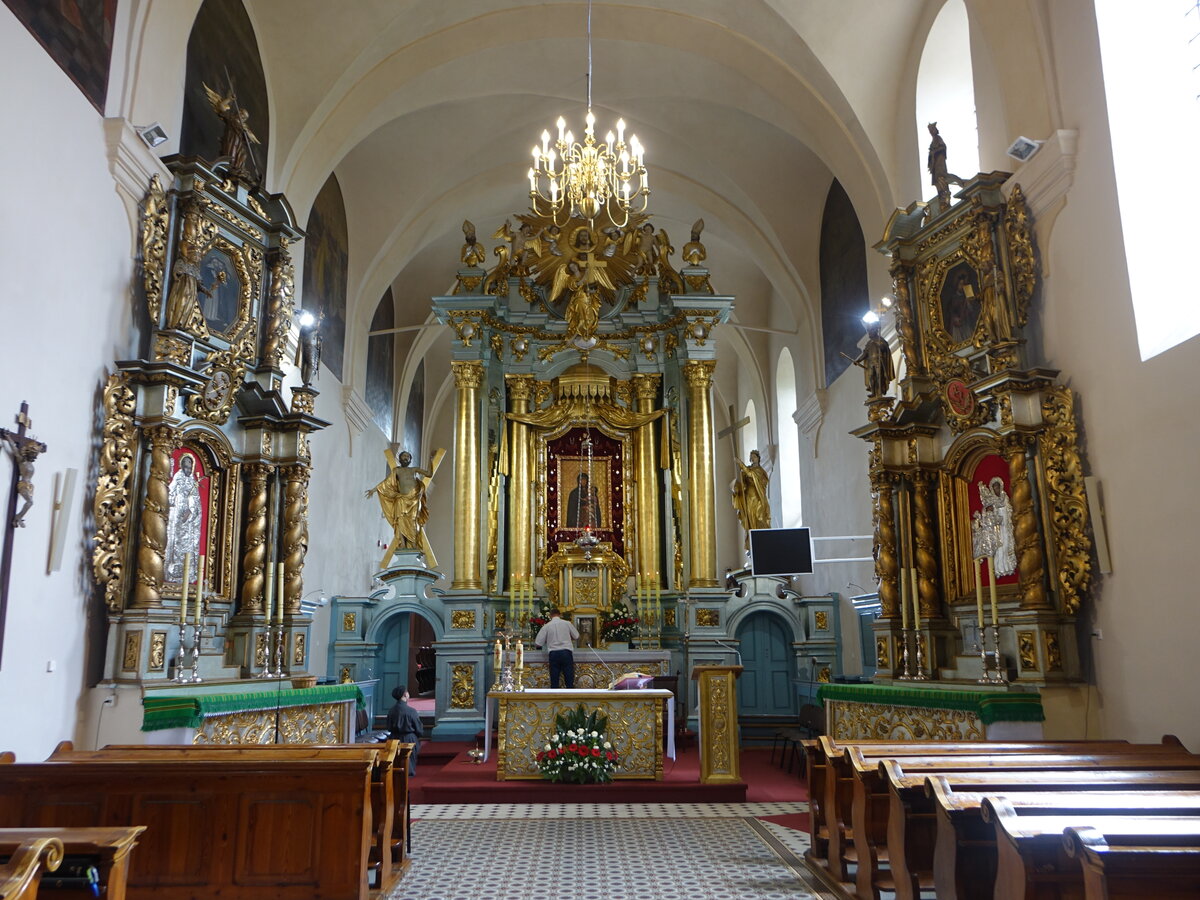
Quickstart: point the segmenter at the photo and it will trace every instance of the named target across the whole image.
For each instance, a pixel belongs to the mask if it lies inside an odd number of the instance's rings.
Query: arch
[[[750,420],[743,432],[744,436],[742,443],[740,456],[744,459],[752,450],[760,450],[760,436],[758,416],[754,398],[746,400],[742,416]]]
[[[825,355],[825,386],[829,385],[843,373],[856,353],[858,342],[862,338],[861,316],[870,306],[867,271],[865,238],[856,212],[841,184],[835,178],[828,191],[821,220],[819,253],[820,267],[822,334]]]
[[[414,600],[384,599],[388,606],[371,623],[363,639],[366,644],[380,643],[386,631],[392,627],[392,622],[398,615],[406,613],[417,613],[432,626],[436,641],[443,641],[446,628],[438,612]]]
[[[927,34],[917,74],[915,112],[919,145],[927,144],[927,124],[935,122],[948,147],[947,162],[950,171],[968,179],[980,169],[979,132],[975,95],[970,23],[964,0],[946,0]],[[928,200],[937,194],[927,173],[922,179],[922,198]],[[918,159],[926,160],[925,146],[920,146]]]
[[[778,451],[775,466],[779,488],[780,525],[785,528],[799,526],[803,522],[801,477],[799,463],[799,438],[795,415],[797,410],[795,370],[790,350],[783,346],[776,361],[775,382],[776,417],[778,422]]]
[[[739,620],[735,636],[741,649],[743,670],[737,684],[739,714],[749,716],[784,716],[795,714],[797,699],[795,685],[797,666],[794,646],[796,630],[791,619],[768,607],[756,606]]]

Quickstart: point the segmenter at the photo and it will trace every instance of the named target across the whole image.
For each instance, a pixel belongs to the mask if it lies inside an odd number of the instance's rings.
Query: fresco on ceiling
[[[858,344],[865,334],[861,318],[870,308],[864,237],[851,201],[839,182],[834,179],[827,196],[822,221],[819,253],[822,326],[826,387],[843,373],[859,353]]]
[[[396,335],[392,334],[370,336],[368,340],[366,386],[366,400],[372,412],[373,419],[390,441],[392,437],[394,415],[393,410],[394,371]],[[385,292],[374,314],[370,328],[371,332],[395,328],[395,310],[392,290],[390,286]]]
[[[248,126],[260,143],[251,145],[254,166],[261,179],[267,157],[270,128],[266,83],[255,34],[241,0],[205,0],[197,14],[188,40],[183,114],[180,141],[180,154],[213,161],[219,152],[224,125],[212,109],[204,89],[205,84],[225,96],[232,84],[239,106],[249,113]]]
[[[331,174],[314,201],[305,230],[303,307],[316,315],[323,314],[322,335],[322,362],[340,382],[343,378],[348,262],[348,228],[342,193],[336,177]]]
[[[108,83],[117,0],[57,0],[51,3],[44,0],[4,0],[5,4],[64,72],[77,86],[97,111],[103,115]]]

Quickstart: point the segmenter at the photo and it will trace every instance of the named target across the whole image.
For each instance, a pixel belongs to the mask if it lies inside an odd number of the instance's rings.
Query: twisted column
[[[523,423],[513,422],[511,426],[509,509],[508,571],[510,587],[515,581],[522,583],[533,575],[532,553],[534,525],[532,517],[533,479],[530,427]],[[529,413],[534,387],[534,378],[528,375],[513,375],[507,377],[511,413],[524,414]]]
[[[285,478],[282,544],[284,571],[284,604],[285,614],[290,617],[300,614],[300,602],[303,592],[303,571],[308,542],[307,514],[308,510],[307,488],[309,481],[309,469],[301,464],[284,467],[283,474]]]
[[[873,554],[875,558],[875,572],[879,585],[882,618],[897,618],[900,614],[898,578],[897,535],[895,524],[894,494],[892,485],[886,473],[881,471],[872,475],[873,523]]]
[[[681,368],[688,386],[689,482],[688,486],[691,512],[689,523],[689,538],[691,561],[689,587],[717,587],[715,558],[716,554],[712,415],[711,396],[712,375],[717,362],[709,360],[688,362]]]
[[[896,300],[895,311],[897,332],[900,338],[902,354],[909,376],[923,373],[923,368],[920,364],[918,350],[916,329],[914,323],[917,312],[912,306],[909,288],[909,280],[910,266],[897,261],[889,270],[893,280],[893,293]]]
[[[1051,607],[1046,588],[1044,557],[1030,482],[1024,442],[1019,436],[1013,435],[1006,440],[1004,450],[1009,468],[1009,485],[1011,501],[1013,508],[1013,521],[1019,576],[1020,606],[1026,609],[1043,609]]]
[[[481,590],[479,501],[480,495],[479,448],[479,392],[483,379],[483,364],[478,361],[454,361],[452,365],[457,394],[455,438],[454,576],[451,589]]]
[[[651,583],[657,585],[663,583],[658,565],[661,558],[657,483],[654,454],[654,432],[660,421],[654,420],[643,425],[637,430],[635,448],[636,472],[637,529],[636,574],[650,579]],[[660,378],[659,374],[634,374],[632,378],[637,413],[647,413],[653,411]]]
[[[150,446],[150,468],[141,518],[136,583],[131,604],[133,608],[154,608],[160,606],[169,510],[169,486],[171,475],[171,454],[179,445],[178,434],[172,426],[160,425],[146,430]]]
[[[258,616],[263,612],[265,569],[267,562],[266,552],[268,495],[267,488],[271,467],[263,463],[251,463],[244,467],[248,480],[248,497],[243,542],[243,579],[240,597],[240,612]]]
[[[927,621],[940,614],[937,590],[937,561],[934,554],[935,540],[931,499],[931,480],[927,473],[918,471],[913,477],[914,515],[914,564],[917,571],[919,603],[923,620]]]

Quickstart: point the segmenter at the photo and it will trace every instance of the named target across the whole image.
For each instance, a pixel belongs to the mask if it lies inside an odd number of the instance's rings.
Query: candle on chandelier
[[[186,621],[190,574],[191,553],[185,553],[183,568],[180,607],[180,626],[184,625]]]
[[[995,557],[991,555],[988,559],[989,571],[990,594],[991,616],[993,626],[998,626],[998,620],[997,592],[995,566]]]
[[[984,611],[982,587],[982,578],[981,574],[982,558],[974,558],[975,574],[975,578],[977,601],[977,608],[978,626],[980,630],[980,639],[982,647],[982,630],[984,626]]]
[[[201,554],[198,561],[197,578],[196,603],[195,623],[198,627],[201,622],[201,618],[203,614],[203,601],[204,581],[206,565],[206,556]]]
[[[283,562],[279,562],[277,572],[277,587],[278,593],[275,613],[276,617],[275,621],[280,624],[283,622],[286,591],[285,580],[285,567]]]

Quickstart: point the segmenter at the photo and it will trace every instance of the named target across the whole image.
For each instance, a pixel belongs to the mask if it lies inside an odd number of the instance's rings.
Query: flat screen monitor
[[[750,531],[751,565],[753,575],[788,575],[811,574],[813,570],[813,558],[810,529],[806,527],[799,528],[754,529]]]

